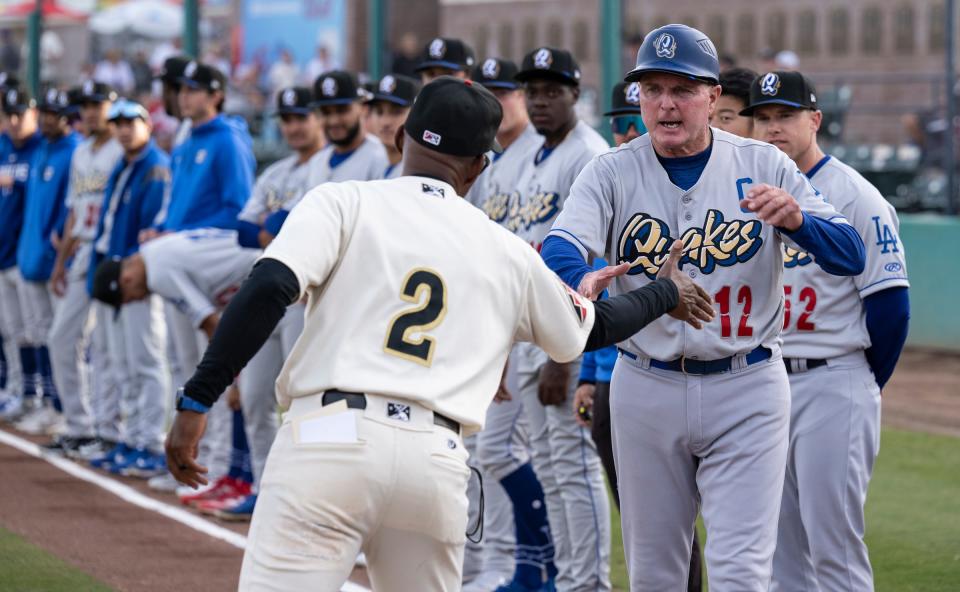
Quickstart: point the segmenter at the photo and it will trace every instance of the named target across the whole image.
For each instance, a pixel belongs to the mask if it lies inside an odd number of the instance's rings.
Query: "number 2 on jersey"
[[[445,284],[437,272],[424,268],[417,268],[410,271],[403,281],[399,298],[414,305],[414,307],[406,309],[397,314],[390,322],[383,347],[385,352],[428,367],[431,365],[435,347],[435,339],[425,334],[442,322],[446,312],[446,295]]]
[[[815,290],[808,286],[802,288],[799,292],[799,302],[804,304],[804,310],[799,316],[797,320],[796,327],[796,331],[815,331],[815,324],[809,320],[816,307],[817,301],[817,295]],[[789,327],[791,321],[792,307],[791,297],[793,292],[793,286],[785,285],[784,290],[785,299],[784,304],[784,318],[783,331]]]
[[[744,285],[740,287],[737,293],[737,302],[741,307],[741,315],[737,329],[737,337],[749,337],[753,335],[753,330],[749,323],[749,316],[751,312],[752,304],[752,294],[749,286]],[[720,311],[721,331],[721,337],[728,338],[732,336],[731,315],[731,286],[724,286],[715,295],[715,300],[719,306]]]

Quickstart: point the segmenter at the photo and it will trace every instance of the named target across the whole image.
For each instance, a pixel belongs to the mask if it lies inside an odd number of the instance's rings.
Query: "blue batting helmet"
[[[707,35],[698,30],[682,24],[670,24],[651,31],[645,38],[638,52],[635,68],[626,75],[625,81],[630,82],[637,81],[645,72],[662,72],[685,76],[713,84],[718,84],[720,70],[717,52],[714,45]]]

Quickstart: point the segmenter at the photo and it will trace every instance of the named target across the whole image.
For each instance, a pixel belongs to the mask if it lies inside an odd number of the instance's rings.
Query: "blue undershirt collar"
[[[335,151],[332,151],[329,161],[330,168],[335,168],[346,160],[355,153],[356,149],[347,152],[339,153]]]
[[[657,153],[657,158],[666,171],[671,182],[686,192],[696,184],[709,160],[712,150],[712,140],[710,144],[703,152],[691,156],[670,158],[661,156]]]

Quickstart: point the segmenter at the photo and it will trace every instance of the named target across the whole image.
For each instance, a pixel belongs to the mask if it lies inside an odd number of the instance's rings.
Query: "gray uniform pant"
[[[736,359],[732,372],[702,376],[649,368],[649,360],[635,360],[621,355],[613,371],[610,400],[614,454],[619,483],[624,544],[632,592],[673,591],[686,589],[695,519],[700,509],[707,531],[705,554],[710,592],[766,592],[769,587],[786,460],[790,405],[790,395],[786,372],[779,352],[770,360],[745,367],[742,357]]]
[[[18,283],[18,292],[24,331],[24,340],[27,345],[36,346],[47,345],[47,339],[54,315],[54,298],[47,282],[39,282],[24,280]]]
[[[773,592],[828,592],[873,590],[873,575],[864,539],[864,506],[874,463],[879,451],[881,404],[879,389],[862,351],[829,360],[827,366],[790,375],[792,402],[789,451],[776,550],[773,565]]]
[[[0,271],[0,334],[3,338],[4,350],[7,359],[8,375],[7,391],[12,394],[20,394],[22,387],[22,380],[19,351],[19,347],[25,344],[24,326],[22,320],[22,312],[19,300],[18,285],[22,280],[18,269],[14,266]]]
[[[589,431],[579,426],[574,419],[573,398],[579,374],[579,362],[572,364],[566,402],[562,405],[545,407],[538,400],[539,373],[548,359],[545,353],[534,345],[523,343],[516,348],[518,390],[528,424],[533,467],[544,490],[550,527],[555,547],[555,560],[558,571],[556,586],[559,592],[610,591],[609,571],[610,551],[610,508],[601,464]]]
[[[255,485],[259,483],[272,444],[275,438],[279,423],[275,390],[275,383],[285,361],[303,329],[305,308],[303,304],[297,304],[288,308],[280,322],[266,342],[248,364],[241,374],[239,385],[245,430],[250,451],[251,465]]]
[[[130,445],[158,452],[162,451],[166,414],[171,393],[165,358],[166,335],[162,300],[156,295],[123,305],[118,316],[111,310],[103,319],[105,332],[108,338],[109,355],[121,384],[119,406],[122,418],[120,439]]]

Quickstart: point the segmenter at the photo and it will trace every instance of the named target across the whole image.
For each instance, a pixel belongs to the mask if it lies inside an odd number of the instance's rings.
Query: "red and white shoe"
[[[217,499],[211,499],[199,501],[193,504],[194,509],[205,515],[216,516],[218,511],[228,510],[238,505],[245,500],[248,496],[230,496]]]
[[[251,485],[245,482],[230,476],[224,476],[213,483],[211,487],[179,496],[181,501],[184,505],[193,506],[202,501],[215,500],[230,498],[244,497],[251,493]]]

